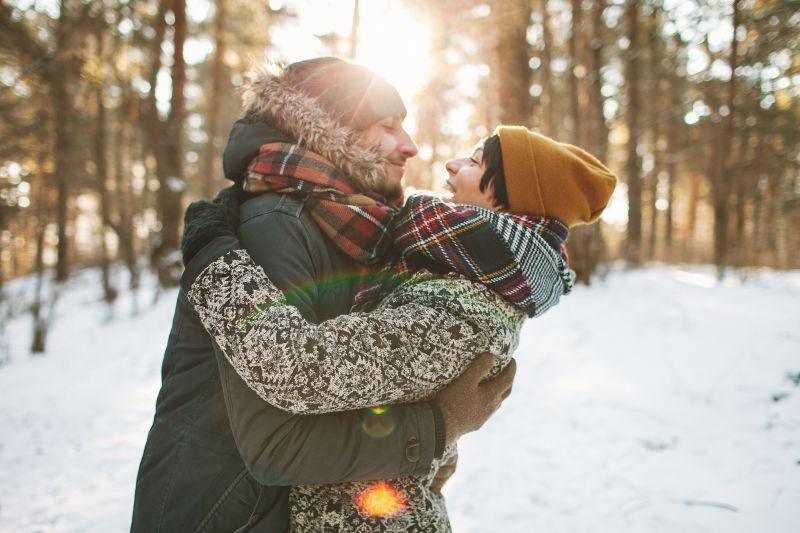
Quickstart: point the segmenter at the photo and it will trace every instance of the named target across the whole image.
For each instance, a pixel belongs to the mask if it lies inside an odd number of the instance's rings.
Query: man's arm
[[[433,458],[441,454],[444,448],[444,424],[439,410],[433,402],[422,402],[398,406],[391,411],[389,421],[367,410],[350,411],[323,415],[293,415],[282,411],[261,400],[234,371],[222,353],[216,350],[224,395],[234,437],[245,464],[256,479],[263,484],[284,485],[326,483],[420,475],[428,472]],[[308,252],[306,238],[301,224],[296,218],[277,212],[262,215],[248,243],[254,256],[284,290],[298,296],[294,301],[309,319],[316,319],[312,304],[315,295],[313,261]],[[187,290],[203,268],[226,252],[240,247],[236,239],[217,238],[197,253],[187,266],[181,283]],[[378,427],[394,427],[392,431],[371,431]]]
[[[429,471],[434,454],[435,423],[432,407],[427,403],[408,404],[392,410],[390,419],[395,431],[384,436],[384,432],[369,432],[369,427],[384,427],[385,420],[367,410],[351,411],[321,415],[295,415],[278,409],[261,400],[242,380],[222,355],[218,354],[221,381],[235,441],[247,468],[257,481],[266,485],[323,484],[350,481],[424,475]]]

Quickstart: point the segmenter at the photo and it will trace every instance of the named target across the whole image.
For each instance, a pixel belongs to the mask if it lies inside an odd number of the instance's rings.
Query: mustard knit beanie
[[[515,213],[554,217],[570,227],[595,222],[607,205],[618,179],[599,160],[580,148],[567,144],[558,142],[520,126],[499,126],[494,133],[499,136],[510,211]]]

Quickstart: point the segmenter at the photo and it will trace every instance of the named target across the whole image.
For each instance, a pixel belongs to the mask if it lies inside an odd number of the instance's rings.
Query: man
[[[427,473],[434,458],[442,454],[445,437],[479,427],[500,402],[499,394],[460,379],[452,384],[432,401],[396,406],[390,411],[392,431],[369,431],[377,425],[386,428],[386,420],[368,410],[296,417],[266,404],[246,386],[206,333],[181,289],[162,368],[162,385],[137,480],[131,531],[285,531],[288,521],[288,486],[398,477]],[[406,110],[396,90],[367,69],[333,58],[320,58],[290,65],[282,73],[260,73],[245,92],[245,117],[234,125],[224,156],[225,176],[240,185],[246,178],[249,166],[265,143],[298,143],[330,160],[354,188],[395,201],[403,194],[400,184],[406,160],[416,155],[417,148],[401,125]],[[319,322],[349,311],[364,266],[378,261],[383,249],[360,246],[357,226],[337,226],[338,221],[319,216],[321,211],[299,190],[262,193],[241,205],[239,237],[258,264],[308,320]],[[187,278],[194,278],[199,261],[187,261]],[[198,256],[214,253],[208,246],[196,252]]]

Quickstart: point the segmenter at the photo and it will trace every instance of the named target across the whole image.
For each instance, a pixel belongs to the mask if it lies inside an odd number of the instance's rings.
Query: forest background
[[[81,268],[99,267],[103,275],[97,294],[112,306],[122,291],[140,291],[142,275],[154,274],[160,287],[175,286],[182,267],[178,250],[184,206],[225,186],[220,159],[230,126],[240,113],[239,89],[250,67],[266,60],[285,63],[320,55],[339,55],[367,65],[397,86],[410,109],[406,125],[420,147],[420,155],[409,163],[405,182],[408,187],[442,191],[445,160],[467,152],[498,123],[522,124],[563,141],[581,145],[609,165],[622,180],[601,223],[572,232],[569,248],[579,279],[587,284],[613,259],[634,266],[647,262],[714,263],[720,276],[731,267],[745,275],[753,267],[800,268],[800,25],[800,0],[328,0],[244,1],[217,0],[0,1],[0,320],[19,312],[19,303],[1,295],[8,280],[34,274],[32,352],[45,351],[47,334],[62,285]]]

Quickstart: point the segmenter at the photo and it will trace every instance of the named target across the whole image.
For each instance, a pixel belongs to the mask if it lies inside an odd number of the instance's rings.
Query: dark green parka
[[[427,473],[435,455],[442,452],[444,429],[438,410],[426,401],[393,408],[396,431],[379,439],[361,430],[366,418],[374,415],[365,410],[319,415],[292,415],[264,403],[238,376],[203,328],[184,291],[205,266],[224,252],[219,238],[198,253],[186,267],[162,366],[162,386],[156,402],[156,411],[138,473],[131,531],[140,532],[170,532],[285,531],[288,523],[288,486],[398,477]],[[301,197],[266,193],[241,205],[239,238],[255,260],[307,319],[316,323],[349,311],[356,288],[356,265],[327,239],[305,209]],[[371,162],[357,160],[358,150],[353,150],[341,136],[325,137],[325,130],[331,127],[321,109],[309,108],[309,101],[288,90],[279,75],[265,81],[255,103],[261,110],[280,105],[270,124],[257,114],[234,125],[224,157],[226,177],[239,180],[261,145],[270,142],[289,142],[299,136],[310,149],[325,155],[343,171],[369,185]]]

